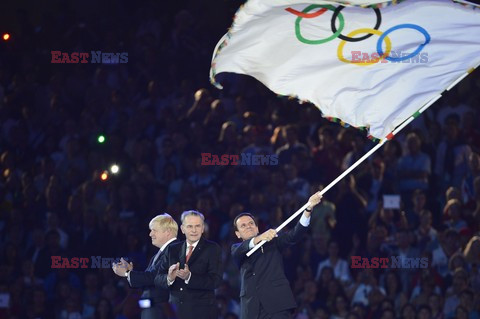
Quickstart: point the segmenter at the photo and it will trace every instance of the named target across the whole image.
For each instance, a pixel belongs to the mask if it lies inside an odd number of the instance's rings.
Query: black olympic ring
[[[340,5],[335,10],[332,17],[331,22],[331,28],[334,34],[335,32],[336,34],[337,30],[335,24],[337,17],[342,9],[346,8],[345,7]],[[346,41],[352,42],[356,42],[364,40],[372,36],[373,34],[371,33],[364,36],[357,38],[353,38],[345,36],[341,34],[338,35],[338,39],[339,38]],[[377,30],[380,26],[381,22],[381,14],[379,9],[378,8],[374,8],[375,14],[376,12],[376,17],[377,19],[376,24],[373,29]]]

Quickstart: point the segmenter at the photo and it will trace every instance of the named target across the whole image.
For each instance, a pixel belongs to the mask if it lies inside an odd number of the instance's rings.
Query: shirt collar
[[[173,238],[172,238],[165,243],[160,249],[160,251],[162,251],[163,252],[166,248],[168,245],[169,244],[175,240],[176,240],[176,237],[175,237]]]
[[[192,250],[194,250],[198,244],[200,240],[199,240],[195,242],[191,245],[193,246]],[[187,251],[188,249],[189,244],[190,245],[187,241],[186,243]]]

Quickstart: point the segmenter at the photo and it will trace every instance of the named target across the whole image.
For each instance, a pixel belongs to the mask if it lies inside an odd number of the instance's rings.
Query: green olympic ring
[[[339,12],[338,16],[340,23],[338,30],[334,34],[329,37],[324,39],[314,40],[307,39],[302,36],[300,29],[300,23],[303,18],[302,16],[297,16],[295,23],[295,33],[298,40],[306,44],[322,44],[331,41],[335,39],[340,35],[343,30],[344,26],[344,19],[343,15]],[[310,5],[303,10],[302,13],[307,13],[312,10],[319,7],[328,9],[329,10],[334,11],[337,9],[331,5],[318,5],[312,4],[314,5]]]

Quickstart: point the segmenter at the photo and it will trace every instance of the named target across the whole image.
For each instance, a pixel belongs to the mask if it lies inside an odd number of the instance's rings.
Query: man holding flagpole
[[[258,225],[254,216],[248,213],[242,213],[234,219],[235,234],[243,242],[232,245],[231,251],[234,260],[240,268],[241,280],[241,288],[240,292],[241,306],[240,319],[246,319],[269,318],[273,319],[290,318],[290,311],[297,306],[290,287],[290,283],[285,276],[281,251],[285,247],[292,245],[299,241],[307,231],[310,221],[310,216],[313,209],[321,200],[322,195],[318,192],[309,198],[309,204],[294,229],[282,234],[277,235],[275,230],[271,229],[259,235]],[[264,240],[268,242],[251,256],[247,258],[246,253],[257,244]]]

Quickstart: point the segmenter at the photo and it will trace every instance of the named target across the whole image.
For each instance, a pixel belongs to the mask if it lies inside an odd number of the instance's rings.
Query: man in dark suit
[[[160,250],[152,257],[146,270],[144,271],[134,271],[132,262],[128,263],[122,258],[119,263],[114,263],[112,269],[118,275],[127,278],[129,285],[133,288],[144,288],[140,302],[142,308],[141,319],[157,319],[166,318],[165,312],[168,310],[168,303],[169,293],[168,289],[162,289],[154,286],[154,280],[159,269],[161,258],[169,244],[175,241],[178,231],[178,225],[170,215],[166,214],[155,216],[149,223],[150,233],[149,235],[152,240],[152,244]]]
[[[234,260],[240,268],[241,282],[240,298],[241,302],[241,319],[277,319],[290,318],[291,310],[297,306],[290,287],[290,283],[285,276],[281,251],[285,247],[299,241],[306,232],[309,224],[311,211],[321,200],[321,193],[316,193],[309,198],[309,205],[293,230],[277,235],[275,230],[271,229],[259,235],[257,223],[253,215],[247,213],[243,213],[237,216],[234,221],[235,235],[244,241],[233,245],[231,250]],[[245,256],[247,252],[262,240],[268,241],[250,257]]]
[[[221,250],[219,245],[215,243],[202,238],[204,227],[204,215],[196,211],[190,210],[183,213],[181,217],[181,230],[187,240],[170,245],[162,258],[160,271],[155,280],[155,285],[170,289],[170,302],[176,307],[178,319],[212,319],[217,318],[217,306],[214,291],[219,285],[221,281]]]

